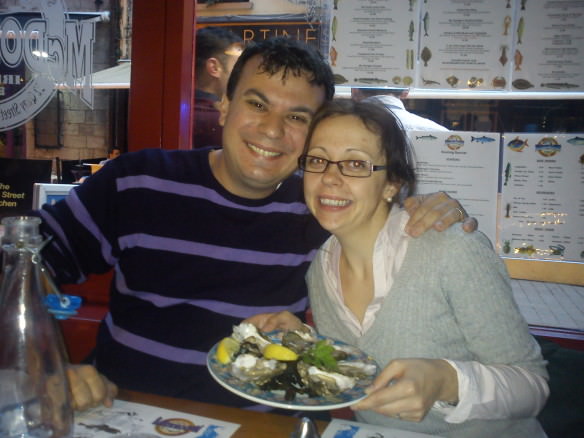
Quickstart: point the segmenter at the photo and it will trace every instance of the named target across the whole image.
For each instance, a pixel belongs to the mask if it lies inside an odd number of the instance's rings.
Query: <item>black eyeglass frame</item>
[[[358,178],[366,178],[371,176],[374,171],[384,170],[389,167],[386,165],[373,165],[370,161],[366,160],[362,160],[354,159],[334,161],[321,157],[314,156],[307,154],[302,154],[298,159],[298,167],[302,170],[306,172],[313,173],[325,173],[328,169],[330,164],[336,164],[340,172],[344,176]],[[367,175],[349,175],[344,173],[343,168],[343,163],[352,162],[356,161],[368,164],[369,174]],[[321,171],[309,170],[306,167],[306,160],[309,158],[313,158],[321,160],[326,162],[325,168]]]

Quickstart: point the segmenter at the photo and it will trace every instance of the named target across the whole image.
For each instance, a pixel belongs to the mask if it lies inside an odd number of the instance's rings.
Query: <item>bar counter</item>
[[[301,419],[289,416],[244,410],[237,408],[161,396],[124,390],[120,390],[117,398],[121,400],[149,405],[235,423],[241,425],[233,435],[234,438],[288,438],[295,429]],[[313,421],[322,435],[328,423],[321,421]]]

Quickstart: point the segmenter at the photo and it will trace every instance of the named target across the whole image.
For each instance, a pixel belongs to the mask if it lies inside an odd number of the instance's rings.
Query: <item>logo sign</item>
[[[0,14],[0,88],[0,131],[8,130],[21,125],[33,118],[46,106],[54,95],[59,85],[75,90],[80,98],[89,108],[93,108],[93,90],[91,84],[93,61],[93,45],[95,37],[95,22],[68,19],[64,0],[31,0],[18,3],[26,5],[28,9],[19,13],[11,9],[9,13]],[[28,75],[17,74],[24,69],[28,71]],[[37,7],[33,9],[33,3],[38,3]],[[5,89],[12,91],[6,94]]]
[[[180,418],[174,418],[164,419],[160,417],[153,421],[155,428],[156,432],[162,435],[167,436],[178,436],[187,434],[191,433],[195,433],[201,430],[204,426],[196,425],[189,420]]]

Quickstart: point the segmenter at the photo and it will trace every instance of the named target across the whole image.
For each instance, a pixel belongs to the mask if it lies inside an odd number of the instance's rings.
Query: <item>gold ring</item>
[[[465,215],[464,211],[459,207],[454,208],[460,213],[461,221],[464,221],[465,217]]]

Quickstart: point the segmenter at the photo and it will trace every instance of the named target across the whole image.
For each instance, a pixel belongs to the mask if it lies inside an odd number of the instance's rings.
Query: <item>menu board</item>
[[[477,218],[481,230],[491,241],[494,246],[496,242],[496,220],[499,166],[500,135],[492,133],[439,131],[435,132],[421,131],[412,131],[408,133],[414,149],[416,162],[416,173],[418,180],[417,192],[422,194],[443,191],[459,201],[469,215]]]
[[[511,66],[513,34],[513,9],[510,1],[474,0],[444,0],[423,2],[421,17],[419,64],[417,86],[425,88],[492,90],[507,88]]]
[[[563,1],[551,0],[528,1],[522,0],[518,11],[515,29],[514,68],[512,74],[512,90],[543,91],[584,91],[584,1],[580,0]]]
[[[376,0],[342,1],[332,0],[327,58],[335,75],[336,84],[358,87],[395,87],[421,89],[521,92],[561,91],[584,92],[584,0],[444,0],[438,1],[406,0]]]
[[[330,23],[330,42],[328,59],[335,75],[336,85],[409,87],[413,84],[418,33],[419,1],[411,0],[407,2],[400,0],[370,0],[368,1],[334,1]]]
[[[503,255],[510,257],[584,262],[584,134],[527,134],[513,133],[503,135],[501,202],[499,216],[501,250]]]

